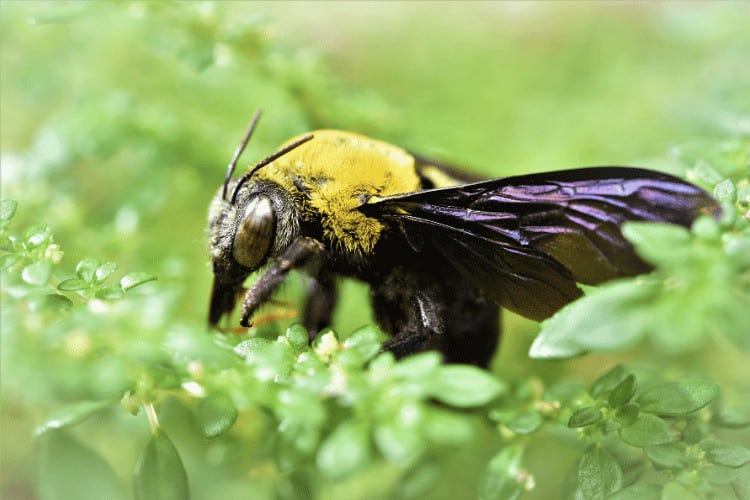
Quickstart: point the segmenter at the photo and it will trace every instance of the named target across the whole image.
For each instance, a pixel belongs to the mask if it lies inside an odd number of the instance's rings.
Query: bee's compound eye
[[[246,207],[236,233],[233,245],[233,256],[238,263],[250,269],[256,269],[266,257],[274,237],[275,219],[272,202],[268,197],[260,195],[253,198]]]

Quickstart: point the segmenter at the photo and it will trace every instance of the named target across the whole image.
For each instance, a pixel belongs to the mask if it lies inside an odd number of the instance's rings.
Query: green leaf
[[[100,264],[98,260],[93,258],[86,258],[78,262],[76,269],[76,274],[79,278],[88,283],[93,283],[96,270]]]
[[[648,458],[653,462],[657,469],[663,469],[680,470],[686,467],[687,463],[686,450],[686,445],[681,442],[673,442],[662,445],[646,447],[644,450]]]
[[[125,498],[119,488],[117,477],[109,464],[100,454],[64,432],[56,430],[41,434],[37,440],[38,444],[37,494],[40,500],[92,500]]]
[[[412,458],[421,452],[425,446],[425,441],[421,433],[418,429],[412,428],[406,428],[389,422],[376,427],[374,431],[374,440],[378,448],[382,454],[387,460],[395,462],[403,462]]]
[[[623,225],[622,234],[635,246],[637,253],[647,261],[656,264],[667,262],[673,259],[676,250],[688,247],[691,238],[689,230],[681,226],[670,224],[665,224],[649,222],[627,222]]]
[[[16,212],[17,206],[17,201],[7,199],[0,201],[0,222],[7,222],[12,219]]]
[[[159,428],[153,434],[139,458],[134,471],[134,495],[137,500],[183,500],[189,498],[189,490],[186,472],[177,450],[166,434]]]
[[[513,500],[519,498],[524,491],[524,481],[519,481],[522,464],[523,448],[519,445],[512,445],[504,448],[494,456],[488,464],[480,480],[478,498],[482,500]]]
[[[341,423],[321,445],[317,455],[317,464],[322,473],[331,478],[342,478],[352,474],[366,465],[369,460],[370,452],[369,427],[366,422],[359,420],[349,420]]]
[[[94,274],[94,278],[95,282],[100,283],[107,279],[113,272],[117,270],[118,264],[114,262],[107,262],[101,265],[96,268]]]
[[[30,309],[34,311],[53,313],[68,310],[73,307],[73,302],[63,295],[52,293],[50,294],[45,294],[29,297],[29,303]]]
[[[646,388],[637,399],[642,411],[657,414],[671,416],[680,416],[692,413],[708,405],[718,395],[718,386],[710,382],[695,379],[676,382],[669,382],[656,385]]]
[[[35,248],[40,246],[47,242],[52,238],[52,234],[47,224],[41,223],[30,226],[24,233],[24,238],[25,242],[28,247]]]
[[[117,300],[123,298],[123,290],[117,285],[110,285],[101,288],[95,292],[95,297],[103,300]]]
[[[486,404],[507,390],[506,385],[490,373],[473,366],[465,365],[441,365],[437,370],[432,380],[429,390],[431,396],[447,404],[458,407],[472,407]]]
[[[618,364],[596,379],[592,384],[588,392],[595,398],[598,398],[608,393],[624,380],[629,375],[624,365]]]
[[[569,428],[577,428],[587,426],[598,423],[602,420],[603,416],[602,412],[598,408],[592,407],[583,407],[574,412],[569,419],[567,424]]]
[[[533,433],[541,427],[544,420],[541,414],[535,410],[529,410],[519,414],[509,421],[507,425],[510,430],[519,435],[525,435]]]
[[[636,403],[627,403],[617,408],[615,413],[615,417],[620,424],[625,426],[630,425],[636,420],[640,413],[640,406]]]
[[[566,358],[592,351],[599,352],[608,352],[622,350],[633,345],[644,336],[652,319],[647,307],[658,294],[661,286],[658,282],[642,280],[617,281],[604,285],[587,296],[570,304],[542,323],[541,331],[533,343],[529,354],[532,358],[543,359]]]
[[[150,274],[143,272],[132,272],[134,273],[129,273],[122,277],[120,281],[120,286],[122,290],[126,292],[136,287],[146,283],[157,279],[156,277]]]
[[[629,402],[635,393],[636,389],[636,379],[634,375],[630,374],[612,390],[608,398],[608,405],[612,408],[617,408]]]
[[[579,462],[578,475],[578,483],[585,499],[600,499],[622,488],[623,482],[623,474],[620,466],[614,457],[604,448],[595,444],[591,444],[584,452]]]
[[[83,401],[63,407],[53,413],[41,424],[35,429],[35,435],[39,435],[53,429],[58,429],[78,424],[95,413],[112,404],[113,400],[103,400],[99,401]]]
[[[27,283],[33,285],[43,285],[47,283],[50,277],[52,269],[52,265],[49,261],[41,260],[27,265],[22,271],[21,278]]]
[[[642,414],[631,424],[620,428],[619,433],[620,438],[627,444],[638,447],[654,446],[668,443],[672,441],[673,437],[668,424],[663,420],[655,415],[647,414]]]
[[[61,291],[77,291],[86,289],[90,287],[90,284],[83,280],[79,278],[69,278],[59,283],[57,289]]]
[[[289,326],[285,333],[285,337],[293,351],[297,354],[304,352],[309,347],[309,334],[307,330],[303,325],[297,323]]]
[[[436,408],[429,408],[425,410],[424,419],[422,425],[424,434],[433,442],[446,445],[464,445],[471,441],[475,435],[475,429],[473,421],[460,414],[445,410]]]
[[[369,360],[380,352],[382,344],[386,337],[384,333],[374,325],[369,325],[358,329],[352,333],[352,335],[343,342],[344,348],[353,350],[360,353],[365,360]]]
[[[661,500],[662,485],[658,484],[642,483],[637,483],[616,492],[606,498],[608,500]]]
[[[425,376],[432,376],[433,372],[442,364],[442,357],[438,352],[432,351],[427,351],[406,357],[398,362],[392,371],[395,376],[404,378],[413,379],[423,378]]]
[[[739,500],[750,500],[750,474],[745,473],[741,475],[731,483],[731,486],[733,491]]]
[[[7,254],[0,256],[0,270],[4,270],[8,269],[14,265],[22,259],[22,256],[17,254],[11,253],[12,254]]]
[[[223,394],[219,393],[207,397],[201,400],[196,409],[195,415],[204,437],[211,439],[218,437],[228,431],[234,424],[238,416],[238,411],[230,397]]]
[[[711,440],[707,440],[700,443],[701,448],[705,450],[707,459],[714,464],[732,468],[739,468],[750,462],[750,450],[742,446]]]
[[[662,489],[661,500],[700,500],[700,497],[687,489],[679,483],[672,481],[665,484]]]
[[[707,465],[702,469],[704,479],[713,485],[722,486],[728,486],[737,480],[741,476],[746,475],[750,472],[740,467],[729,467],[717,465]]]
[[[714,413],[713,418],[714,423],[719,426],[729,428],[742,428],[750,425],[750,406],[743,406],[745,407],[722,408],[717,412]]]

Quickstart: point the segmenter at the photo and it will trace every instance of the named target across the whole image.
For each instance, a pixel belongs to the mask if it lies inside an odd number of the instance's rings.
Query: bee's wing
[[[689,225],[701,213],[718,215],[719,208],[715,200],[703,190],[673,176],[641,169],[621,167],[599,167],[511,177],[448,188],[428,190],[380,199],[360,208],[368,215],[394,221],[410,241],[423,241],[430,246],[429,251],[441,252],[468,279],[505,307],[533,319],[545,318],[582,294],[575,283],[596,284],[613,278],[646,272],[651,268],[639,258],[621,234],[620,227],[625,221],[650,221]]]

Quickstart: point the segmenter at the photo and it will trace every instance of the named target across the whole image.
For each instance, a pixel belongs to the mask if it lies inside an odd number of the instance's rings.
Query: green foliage
[[[466,4],[465,8],[430,6],[432,19],[418,3],[388,6],[396,16],[368,31],[379,10],[362,18],[342,7],[248,3],[2,3],[2,65],[2,199],[0,209],[2,439],[3,497],[82,498],[248,498],[377,498],[750,498],[750,407],[746,406],[750,295],[750,86],[745,61],[750,40],[736,8],[650,6],[627,22],[596,7],[548,7],[516,16],[490,4]],[[652,274],[602,285],[545,322],[532,345],[537,326],[506,315],[501,350],[494,371],[444,364],[430,351],[398,361],[380,349],[386,336],[371,324],[364,290],[346,281],[334,325],[313,341],[296,321],[272,322],[234,336],[208,332],[204,325],[210,270],[205,265],[205,209],[249,114],[260,105],[268,111],[247,156],[261,157],[290,136],[317,127],[338,127],[376,135],[422,152],[484,165],[491,175],[609,162],[642,164],[670,170],[712,190],[724,209],[720,219],[700,218],[691,229],[631,223],[624,231],[639,253],[656,267]],[[320,14],[350,42],[314,49]],[[294,277],[279,297],[297,307],[301,279]],[[665,159],[662,148],[684,140]],[[420,27],[402,24],[402,19],[420,19]]]

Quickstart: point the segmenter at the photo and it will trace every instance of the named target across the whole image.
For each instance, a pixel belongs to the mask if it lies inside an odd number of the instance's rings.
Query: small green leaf
[[[410,379],[417,379],[426,376],[432,376],[433,372],[441,365],[441,355],[433,350],[406,357],[398,362],[392,371],[395,376]]]
[[[679,470],[684,469],[687,463],[686,450],[686,445],[681,442],[673,442],[662,445],[646,447],[644,450],[648,458],[653,462],[657,469],[664,469]]]
[[[573,302],[542,323],[540,333],[532,344],[529,354],[532,358],[543,359],[566,358],[590,352],[610,352],[624,349],[633,345],[644,336],[652,319],[647,307],[660,292],[661,283],[642,279],[615,281],[602,286],[583,298]]]
[[[350,420],[342,422],[321,445],[317,455],[317,466],[327,476],[333,478],[342,478],[352,474],[366,465],[369,460],[370,452],[369,427],[366,422],[358,420]]]
[[[601,421],[603,417],[602,412],[597,408],[588,406],[590,407],[584,407],[577,410],[573,413],[569,419],[567,424],[569,428],[577,428],[595,424]]]
[[[8,199],[0,201],[0,221],[5,222],[10,221],[16,213],[17,206],[17,202],[14,200],[9,200]]]
[[[38,426],[35,431],[35,435],[39,435],[50,430],[66,427],[78,424],[92,415],[113,403],[110,399],[100,401],[83,401],[61,408],[48,417],[45,422]]]
[[[661,496],[662,486],[659,484],[643,483],[637,483],[616,492],[606,498],[608,500],[660,500]]]
[[[37,495],[40,500],[95,500],[124,498],[119,488],[118,480],[111,466],[99,453],[62,431],[54,430],[40,435],[37,440],[38,444]]]
[[[627,444],[638,447],[654,446],[668,443],[672,441],[673,437],[668,424],[663,420],[655,415],[647,414],[641,414],[632,424],[622,427],[619,431],[620,438]]]
[[[620,424],[625,426],[630,425],[636,420],[640,413],[640,406],[636,403],[627,403],[617,408],[615,413],[615,417]]]
[[[373,325],[368,325],[357,330],[348,338],[343,343],[345,349],[350,349],[359,352],[365,360],[369,360],[380,352],[382,343],[385,339],[385,334]]]
[[[437,370],[432,380],[429,390],[431,396],[447,404],[458,407],[470,407],[484,405],[503,393],[507,388],[504,383],[488,372],[473,366],[465,365],[441,365]]]
[[[676,382],[663,383],[646,388],[639,396],[637,400],[641,407],[641,411],[657,414],[671,416],[683,416],[699,410],[709,404],[718,395],[718,386],[710,382],[695,379]]]
[[[689,230],[681,226],[669,224],[661,224],[650,222],[626,222],[623,227],[622,233],[635,247],[639,255],[649,262],[655,263],[668,262],[672,257],[675,250],[688,245],[691,237]]]
[[[598,398],[608,393],[624,380],[629,375],[624,365],[618,364],[599,377],[594,381],[589,389],[591,396],[595,398]]]
[[[714,186],[714,196],[719,202],[724,203],[728,203],[732,204],[736,202],[737,198],[737,191],[735,186],[731,179],[725,179]]]
[[[750,500],[750,474],[741,474],[738,478],[734,480],[731,484],[732,489],[734,493],[739,500]]]
[[[100,283],[107,279],[113,272],[117,270],[118,264],[114,262],[107,262],[99,266],[95,270],[94,275],[94,279],[96,283]]]
[[[73,302],[65,296],[60,294],[53,293],[49,294],[45,294],[29,297],[29,307],[34,311],[54,313],[68,310],[73,307]]]
[[[26,245],[32,248],[35,248],[47,242],[52,238],[52,234],[48,226],[42,222],[31,226],[24,231],[24,238]]]
[[[4,270],[8,269],[14,265],[22,259],[22,256],[14,253],[11,253],[0,256],[0,270]]]
[[[584,452],[579,462],[578,477],[578,482],[585,499],[600,499],[622,488],[623,482],[623,474],[620,466],[614,457],[604,448],[595,444],[591,444]]]
[[[480,480],[478,498],[482,500],[514,500],[519,498],[524,491],[525,487],[524,481],[519,481],[522,464],[523,448],[518,445],[511,445],[504,448],[494,456],[488,464]]]
[[[517,415],[507,423],[507,427],[515,433],[521,435],[525,435],[533,433],[541,427],[544,421],[542,416],[537,410],[528,410]]]
[[[95,297],[103,300],[117,300],[123,298],[123,290],[117,285],[110,285],[101,288],[95,292]]]
[[[698,418],[690,418],[686,420],[686,424],[682,431],[682,441],[689,444],[695,444],[703,439],[703,431],[701,423]]]
[[[422,424],[424,434],[433,442],[446,445],[464,445],[472,440],[475,435],[475,429],[473,421],[466,419],[464,415],[441,409],[431,408],[425,411],[424,420]]]
[[[93,258],[86,258],[78,262],[76,269],[76,275],[81,279],[88,283],[93,283],[96,270],[100,264],[98,260]]]
[[[211,439],[218,437],[228,431],[234,424],[238,416],[238,411],[230,397],[223,394],[216,394],[205,398],[200,401],[196,409],[196,417],[204,437]]]
[[[738,479],[741,475],[747,475],[747,471],[743,470],[743,468],[734,468],[717,465],[709,465],[704,467],[703,471],[705,480],[714,485],[728,486]]]
[[[156,277],[150,274],[143,272],[134,272],[126,275],[121,278],[120,282],[120,286],[122,290],[126,292],[136,287],[146,283],[152,281],[156,280]]]
[[[707,459],[714,464],[732,468],[739,468],[750,462],[750,450],[744,447],[737,445],[710,440],[707,440],[700,443],[701,448],[705,450]]]
[[[635,393],[636,389],[636,379],[634,375],[630,374],[612,390],[608,398],[608,405],[612,408],[616,408],[629,402]]]
[[[425,446],[425,442],[424,438],[418,429],[401,427],[393,423],[386,423],[376,427],[374,431],[374,440],[378,448],[382,454],[387,460],[395,462],[404,462],[414,457],[422,451]]]
[[[86,289],[90,287],[90,284],[83,280],[79,278],[70,278],[60,282],[57,288],[61,291],[77,291]]]
[[[137,500],[184,500],[189,498],[189,490],[186,472],[178,452],[171,441],[162,429],[157,429],[152,435],[146,447],[139,458],[134,471],[134,495]]]
[[[700,497],[689,490],[679,483],[672,481],[665,484],[662,489],[661,500],[700,500]]]
[[[303,325],[297,323],[289,326],[285,333],[285,337],[293,351],[298,354],[304,352],[309,347],[309,334],[307,330]]]
[[[33,285],[43,285],[47,283],[50,277],[52,269],[52,265],[49,261],[43,260],[28,264],[22,271],[22,279],[27,283]]]
[[[745,407],[722,408],[714,414],[713,419],[715,424],[722,427],[731,428],[743,428],[750,425],[750,406],[743,406]]]

